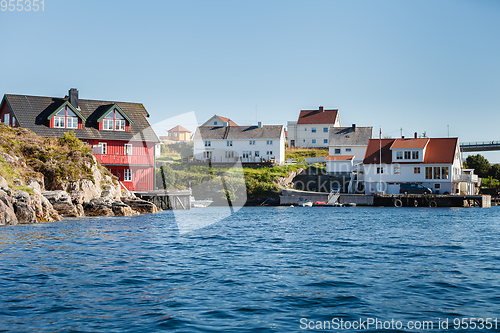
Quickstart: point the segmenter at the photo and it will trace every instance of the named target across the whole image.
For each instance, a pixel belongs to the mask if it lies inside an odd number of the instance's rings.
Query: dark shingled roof
[[[47,117],[66,101],[68,101],[68,98],[61,98],[34,96],[5,94],[2,103],[6,101],[10,107],[20,127],[27,128],[39,135],[45,137],[60,137],[65,132],[73,131],[78,139],[98,139],[132,141],[137,141],[160,142],[145,117],[149,115],[142,103],[119,102],[80,99],[78,104],[80,113],[88,120],[83,125],[83,129],[70,129],[50,128]],[[133,124],[130,124],[130,131],[100,131],[97,120],[105,111],[110,109],[114,104],[118,105],[125,114],[129,117]]]
[[[214,127],[202,126],[197,128],[195,134],[195,139],[210,140],[227,140],[250,139],[280,139],[283,126],[281,125],[265,125],[261,127],[255,126],[238,126],[234,127],[230,126],[226,127],[222,127],[218,126]]]
[[[367,146],[368,142],[372,137],[372,127],[331,127],[329,137],[329,146]]]

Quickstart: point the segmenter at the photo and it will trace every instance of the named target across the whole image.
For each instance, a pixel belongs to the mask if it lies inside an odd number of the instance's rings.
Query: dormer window
[[[113,131],[125,131],[125,125],[126,125],[124,117],[117,111],[116,112],[115,110],[110,112],[106,115],[102,121],[103,123],[103,130]]]
[[[78,127],[78,118],[76,114],[66,107],[63,107],[54,117],[54,128],[62,128],[77,129]]]

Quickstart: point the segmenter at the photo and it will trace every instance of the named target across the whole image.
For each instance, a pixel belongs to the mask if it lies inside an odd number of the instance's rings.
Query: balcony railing
[[[105,165],[107,164],[128,165],[154,165],[154,157],[149,155],[123,155],[101,154],[94,154],[98,162]]]
[[[457,175],[453,175],[453,181],[464,182],[478,182],[478,175],[472,174],[455,174]]]

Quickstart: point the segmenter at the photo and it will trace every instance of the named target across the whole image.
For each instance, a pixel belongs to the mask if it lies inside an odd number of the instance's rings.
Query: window
[[[268,140],[266,144],[268,145],[272,145],[273,143],[273,141],[272,140]]]
[[[312,139],[312,144],[316,144],[316,139]]]
[[[227,141],[227,146],[232,146],[233,144],[233,142],[231,141]]]
[[[382,167],[377,167],[377,174],[383,174],[384,172],[383,173],[384,168]]]
[[[273,152],[271,151],[267,151],[267,154],[268,156],[273,154]]]
[[[419,151],[412,151],[412,159],[419,159]]]
[[[411,159],[411,152],[409,151],[404,151],[404,159]]]
[[[214,125],[217,125],[217,121],[214,121]]]
[[[305,131],[307,131],[307,128],[304,128]]]
[[[255,151],[255,152],[254,156],[257,157],[261,156],[260,155],[259,151]]]
[[[442,179],[449,179],[449,168],[447,167],[443,167],[441,168],[442,174]]]
[[[414,167],[414,174],[420,174],[420,167]]]
[[[63,108],[54,116],[53,125],[54,128],[68,128],[77,129],[78,127],[78,119],[75,113],[73,113],[67,106]]]
[[[435,190],[436,189],[440,189],[440,185],[442,184],[437,183],[435,184],[434,185]]]
[[[432,179],[432,167],[427,167],[425,168],[426,172],[425,178],[428,179]]]
[[[100,154],[107,154],[107,143],[103,142],[102,142],[98,144],[98,147],[100,147]]]
[[[117,111],[110,111],[105,117],[102,122],[103,122],[103,130],[116,131],[125,131],[125,124],[126,126],[125,120],[121,114]]]
[[[212,157],[212,152],[210,151],[206,151],[203,153],[203,157],[206,159],[211,159]]]
[[[65,128],[65,117],[54,116],[54,128]]]
[[[4,123],[9,126],[10,124],[10,114],[5,114],[4,117]]]
[[[251,158],[251,151],[243,151],[242,157],[245,158]]]
[[[341,149],[339,148],[335,148],[334,152],[336,153],[334,154],[340,154],[341,153]]]
[[[327,144],[328,143],[328,139],[325,139],[324,138],[323,143]]]
[[[234,158],[234,151],[225,151],[225,157],[228,158]]]
[[[346,152],[350,152],[353,150],[350,148],[346,148]]]
[[[328,128],[326,127],[324,127],[323,130],[324,133],[327,133],[328,132]]]
[[[401,169],[400,165],[395,165],[394,168],[394,174],[399,174],[401,173]]]
[[[312,128],[311,131],[312,133],[316,133],[316,128]]]
[[[178,135],[178,133],[177,132],[173,132],[173,137],[177,137]]]
[[[12,120],[12,126],[16,126],[16,119],[13,115]]]
[[[132,176],[131,169],[125,169],[124,172],[124,181],[132,181]]]
[[[255,145],[255,141],[249,141],[250,146],[251,145]]]
[[[401,151],[397,151],[396,154],[396,159],[403,159],[403,152]]]
[[[434,179],[440,179],[441,177],[440,167],[434,167]]]
[[[305,143],[306,141],[304,138],[303,142]]]
[[[132,144],[125,144],[125,155],[132,155]]]
[[[205,141],[204,143],[205,147],[210,147],[211,145],[211,141]]]

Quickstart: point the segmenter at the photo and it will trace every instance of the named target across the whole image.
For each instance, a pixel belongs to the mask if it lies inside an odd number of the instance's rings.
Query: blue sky
[[[0,94],[11,93],[63,97],[72,86],[80,90],[80,98],[143,102],[155,123],[193,111],[199,124],[215,114],[229,117],[239,124],[283,124],[296,119],[300,109],[339,108],[342,125],[375,126],[382,126],[383,135],[398,137],[402,128],[405,136],[425,132],[432,137],[448,136],[459,136],[462,142],[500,140],[498,126],[500,104],[500,0],[413,1],[293,1],[228,0],[224,1],[137,1],[45,0],[43,12],[0,11],[1,65]],[[491,162],[500,162],[500,152],[484,154]]]

